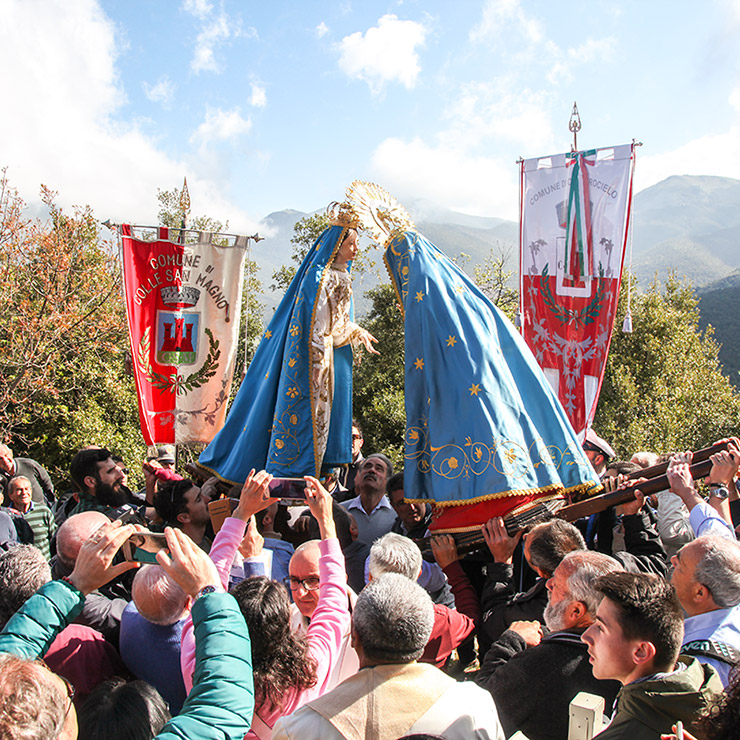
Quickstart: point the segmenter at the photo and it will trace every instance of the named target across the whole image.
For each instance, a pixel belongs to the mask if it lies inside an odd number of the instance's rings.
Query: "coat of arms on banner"
[[[234,245],[216,245],[210,234],[200,234],[197,242],[182,244],[170,241],[167,229],[160,228],[157,240],[137,238],[129,225],[122,226],[124,270],[129,327],[143,434],[147,444],[194,442],[209,442],[223,422],[233,371],[239,323],[232,318],[240,315],[241,277],[247,237],[238,237]]]
[[[198,344],[198,329],[200,318],[200,313],[184,312],[178,313],[159,311],[157,315],[157,362],[162,364],[191,365],[196,363]]]
[[[633,149],[629,145],[527,160],[522,163],[521,258],[521,306],[523,334],[564,407],[575,430],[583,434],[593,420],[608,352],[618,299],[631,196]]]

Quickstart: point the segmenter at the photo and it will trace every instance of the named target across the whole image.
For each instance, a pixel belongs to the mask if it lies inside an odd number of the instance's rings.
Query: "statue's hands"
[[[373,343],[377,343],[378,340],[368,331],[363,329],[359,337],[359,341],[365,348],[369,353],[374,354],[380,354],[378,350],[373,346]]]

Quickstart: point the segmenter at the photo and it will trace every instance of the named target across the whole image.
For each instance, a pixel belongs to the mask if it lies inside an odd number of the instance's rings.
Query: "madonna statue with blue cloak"
[[[357,250],[357,218],[348,204],[332,204],[328,210],[331,224],[319,237],[304,259],[268,325],[222,428],[199,457],[198,466],[230,484],[242,485],[251,470],[265,469],[276,477],[320,476],[322,472],[351,462],[352,387],[353,346],[363,346],[370,352],[377,354],[372,344],[376,339],[354,322],[350,269]]]
[[[444,532],[471,532],[492,517],[513,515],[549,501],[563,504],[571,497],[585,497],[599,492],[602,488],[558,399],[526,343],[511,322],[447,256],[417,231],[403,208],[387,192],[372,183],[354,182],[347,193],[364,225],[385,248],[384,259],[401,308],[405,339],[405,401],[404,486],[405,500],[434,503],[433,531]]]

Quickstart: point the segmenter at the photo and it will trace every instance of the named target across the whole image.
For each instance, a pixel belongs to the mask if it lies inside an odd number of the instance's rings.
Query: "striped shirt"
[[[51,559],[50,541],[56,529],[53,514],[47,506],[32,501],[30,505],[29,510],[24,513],[20,512],[16,509],[11,507],[12,512],[22,515],[33,532],[34,538],[33,544],[41,551],[47,561]]]

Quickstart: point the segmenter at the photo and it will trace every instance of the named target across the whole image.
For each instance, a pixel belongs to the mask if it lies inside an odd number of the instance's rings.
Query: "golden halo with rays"
[[[368,230],[376,241],[382,244],[395,232],[401,230],[414,230],[415,226],[406,209],[389,193],[383,188],[377,184],[356,180],[346,189],[346,198],[352,205],[360,220],[363,227]]]

